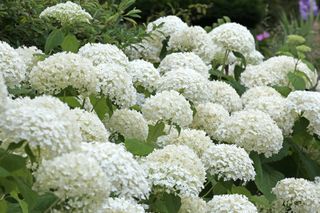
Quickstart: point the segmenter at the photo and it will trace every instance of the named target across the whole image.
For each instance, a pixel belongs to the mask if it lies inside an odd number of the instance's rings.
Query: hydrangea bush
[[[305,46],[303,37],[291,35],[277,56],[266,59],[256,50],[254,37],[246,27],[236,23],[220,23],[209,32],[199,26],[189,26],[176,16],[161,17],[146,26],[146,36],[141,42],[132,44],[124,49],[113,44],[88,43],[80,47],[76,37],[68,31],[76,23],[94,23],[94,14],[90,14],[79,5],[70,1],[46,8],[39,17],[57,24],[57,28],[50,34],[45,47],[20,47],[15,49],[5,42],[0,42],[0,212],[42,212],[161,213],[216,213],[299,212],[316,213],[320,208],[320,143],[320,95],[317,83],[318,73],[307,60],[306,53],[310,48]],[[62,45],[57,32],[64,32]]]

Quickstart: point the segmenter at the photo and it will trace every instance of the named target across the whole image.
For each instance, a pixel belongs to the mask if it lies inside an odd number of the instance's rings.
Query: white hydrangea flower
[[[205,180],[205,170],[203,165],[201,161],[195,153],[191,149],[184,145],[168,145],[162,149],[154,151],[147,156],[144,160],[144,165],[148,173],[148,177],[152,183],[155,190],[166,191],[169,193],[176,193],[182,196],[197,196],[203,187],[203,184]]]
[[[259,51],[255,50],[256,51],[253,51],[249,53],[244,55],[245,59],[246,59],[246,63],[249,64],[255,65],[259,64],[263,62],[264,57]]]
[[[25,98],[12,101],[9,108],[2,114],[2,119],[0,119],[0,139],[6,143],[3,144],[16,143],[25,140],[33,151],[38,154],[39,153],[41,158],[51,158],[64,153],[72,151],[77,149],[78,145],[82,140],[80,129],[75,117],[70,111],[67,105],[63,103],[58,99],[50,96],[40,96],[33,99]]]
[[[310,123],[308,128],[311,133],[316,133],[314,134],[320,135],[320,93],[311,91],[295,91],[290,93],[287,99],[289,100],[289,108],[293,111],[301,115],[310,121]]]
[[[98,87],[101,93],[108,97],[112,101],[117,105],[124,108],[129,107],[135,105],[136,101],[137,93],[133,85],[131,76],[128,74],[122,66],[114,64],[102,64],[97,67],[97,75],[99,80]]]
[[[275,187],[271,190],[276,196],[278,201],[280,201],[285,208],[292,210],[289,212],[295,212],[299,213],[306,212],[318,212],[320,208],[320,188],[316,187],[316,183],[300,178],[285,178],[277,183]]]
[[[134,85],[143,87],[150,92],[154,91],[156,88],[156,82],[160,79],[160,75],[158,71],[154,66],[152,63],[142,60],[134,60],[130,62],[129,63],[127,67],[127,71],[132,77]]]
[[[129,62],[127,57],[122,50],[121,50],[116,46],[111,44],[91,43],[87,43],[86,45],[82,46],[79,50],[78,54],[86,58],[90,59],[95,66],[97,66],[101,64],[114,64],[122,66],[125,68],[128,64]]]
[[[23,60],[13,47],[12,49],[10,45],[3,41],[0,41],[0,74],[2,74],[5,81],[8,87],[11,87],[18,86],[20,82],[24,81],[26,77],[26,66]]]
[[[253,109],[254,110],[259,110],[266,113],[276,122],[279,127],[283,132],[284,135],[287,136],[291,134],[296,118],[297,120],[298,114],[296,113],[291,111],[289,102],[286,98],[274,96],[270,96],[268,97],[263,97],[253,100],[246,105],[245,110]]]
[[[206,136],[205,132],[201,130],[189,129],[182,129],[178,137],[174,138],[166,143],[169,143],[167,144],[185,145],[187,146],[195,152],[199,157],[200,158],[205,151],[205,150],[209,148],[210,144],[214,143],[210,140],[210,137]]]
[[[250,202],[246,196],[238,194],[230,194],[228,195],[217,195],[212,198],[207,204],[207,212],[205,213],[227,213],[225,212],[232,213],[258,213],[258,211],[256,207]]]
[[[227,110],[221,105],[208,102],[209,103],[199,104],[196,108],[196,113],[193,120],[192,126],[197,129],[201,129],[208,133],[211,137],[216,138],[216,131],[219,125],[225,120],[229,118],[229,114]]]
[[[76,108],[71,111],[75,116],[78,123],[80,127],[82,137],[84,141],[91,142],[93,141],[102,142],[108,141],[110,134],[98,117],[95,113],[85,111],[78,108]]]
[[[317,92],[320,92],[320,80],[319,80],[315,89]]]
[[[108,198],[104,203],[101,208],[96,212],[99,213],[145,213],[144,207],[131,200],[126,200],[122,198]]]
[[[255,42],[254,38],[250,32],[247,28],[239,24],[235,23],[225,23],[213,29],[209,34],[210,37],[213,41],[215,43],[227,50],[239,52],[243,54],[243,55],[248,54],[254,51],[255,51]]]
[[[164,131],[165,135],[163,135],[157,138],[156,144],[160,147],[162,148],[167,145],[172,141],[174,141],[179,135],[179,131],[178,133],[177,129],[170,125],[165,125]]]
[[[247,66],[246,70],[241,74],[241,81],[245,86],[249,88],[257,86],[288,86],[289,82],[288,73],[293,72],[297,63],[297,59],[287,56],[276,56],[272,57],[260,64],[256,65]],[[317,72],[310,70],[306,64],[300,61],[299,61],[296,68],[299,71],[305,73],[309,80],[305,79],[306,85],[308,89],[309,89],[316,85],[317,81]]]
[[[150,187],[149,183],[147,179],[147,174],[141,165],[134,159],[133,155],[124,148],[124,146],[107,142],[103,143],[83,143],[81,147],[82,151],[86,156],[90,156],[96,159],[102,168],[103,171],[111,182],[111,192],[121,197],[129,198],[146,199],[149,195]]]
[[[176,32],[176,33],[172,34],[168,42],[168,49],[169,51],[173,51],[192,52],[199,56],[206,64],[210,64],[213,59],[214,59],[215,51],[214,46],[208,34],[202,27],[198,26],[192,26]]]
[[[186,99],[194,103],[199,103],[208,102],[209,98],[208,89],[208,80],[201,75],[197,72],[191,69],[185,68],[179,68],[176,70],[165,73],[158,82],[158,87],[157,91],[165,91],[174,90],[181,93]]]
[[[263,153],[267,158],[279,152],[282,147],[283,139],[282,131],[280,129],[267,113],[257,110],[243,110],[232,114],[229,119],[226,120],[218,127],[217,134],[221,141],[223,141],[235,144],[243,148],[247,151],[255,151],[260,154]]]
[[[1,102],[0,107],[0,115],[6,108],[6,106],[8,102],[8,94],[7,87],[1,74],[0,75],[0,104]]]
[[[121,134],[126,138],[132,138],[141,140],[145,141],[147,139],[149,130],[147,121],[144,118],[142,114],[134,110],[125,109],[115,110],[111,118],[107,121],[106,126],[108,126],[111,130],[112,131],[117,132]]]
[[[206,213],[207,208],[206,203],[204,200],[198,197],[190,197],[184,196],[182,197],[181,198],[181,206],[178,212],[179,213]]]
[[[67,3],[59,3],[53,6],[49,7],[48,7],[40,13],[40,18],[44,18],[53,19],[60,22],[62,26],[63,25],[66,25],[78,23],[85,22],[89,23],[92,18],[92,16],[87,12],[79,5],[70,1],[65,2]]]
[[[209,93],[211,97],[209,99],[210,102],[215,103],[221,104],[224,108],[230,112],[238,111],[242,109],[242,104],[240,96],[239,96],[234,88],[225,82],[221,81],[211,81],[209,82],[208,83],[208,93]]]
[[[188,27],[186,23],[183,22],[180,18],[176,16],[170,15],[171,16],[167,16],[161,17],[154,21],[149,23],[147,26],[147,30],[145,30],[149,33],[155,34],[161,39],[159,40],[164,40],[165,38],[170,36],[175,33],[175,32],[180,31]]]
[[[150,121],[155,122],[162,120],[163,121],[168,121],[181,126],[182,127],[190,125],[192,123],[192,119],[193,113],[190,105],[188,101],[181,95],[175,91],[165,91],[158,93],[154,96],[152,96],[146,100],[145,104],[142,107],[142,113],[145,118]]]
[[[63,205],[66,211],[77,210],[80,212],[95,212],[102,203],[104,198],[109,196],[111,188],[110,182],[97,161],[93,158],[82,153],[73,152],[67,153],[50,160],[43,160],[38,169],[34,174],[36,180],[32,188],[40,193],[51,191],[63,202],[66,202]]]
[[[37,90],[42,93],[57,94],[67,87],[71,87],[77,90],[81,94],[88,94],[95,93],[96,91],[97,80],[95,68],[89,60],[78,55],[73,53],[60,52],[53,55],[47,58],[43,61],[38,62],[36,66],[34,66],[30,74],[30,82],[33,88]]]
[[[18,48],[17,47],[16,51],[20,56],[24,62],[26,66],[26,70],[28,75],[31,71],[33,67],[38,61],[38,59],[36,55],[43,54],[43,53],[41,50],[34,46],[29,47],[23,46],[22,46]]]
[[[240,180],[246,182],[250,181],[255,179],[256,174],[253,166],[253,162],[250,158],[248,154],[244,149],[237,146],[233,144],[232,145],[226,144],[211,144],[201,157],[201,159],[204,164],[207,171],[210,175],[217,175],[218,179],[222,178],[224,181],[228,181],[232,180],[235,181]]]
[[[159,63],[160,61],[160,54],[163,47],[162,41],[158,38],[154,36],[149,37],[145,38],[139,43],[133,44],[126,48],[125,51],[128,56],[131,60],[139,59],[143,59],[152,63]]]
[[[277,97],[282,97],[280,93],[275,90],[274,88],[267,86],[256,86],[258,87],[253,87],[249,89],[244,93],[242,94],[241,99],[244,106],[245,106],[250,102],[262,97],[268,97],[272,96]]]
[[[174,71],[180,68],[184,68],[194,70],[202,75],[203,77],[208,78],[209,76],[209,71],[211,67],[206,65],[202,59],[197,55],[192,52],[185,52],[183,53],[173,53],[166,56],[161,62],[158,68],[161,74],[162,74],[166,73],[170,71]]]

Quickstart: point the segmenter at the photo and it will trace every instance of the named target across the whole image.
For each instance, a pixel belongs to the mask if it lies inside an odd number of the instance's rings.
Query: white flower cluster
[[[110,190],[116,195],[130,199],[135,198],[140,199],[144,199],[148,197],[150,189],[149,183],[146,178],[147,178],[147,174],[144,170],[142,166],[135,160],[130,152],[126,151],[124,147],[121,145],[114,144],[109,142],[103,143],[83,143],[81,146],[81,152],[88,156],[94,158],[99,164],[111,183]]]
[[[230,112],[238,111],[242,109],[242,103],[240,97],[234,88],[228,84],[222,81],[210,81],[212,82],[208,82],[208,92],[210,96],[209,101],[213,103],[217,103],[220,104],[226,109]]]
[[[201,74],[204,77],[208,79],[210,66],[207,66],[200,57],[192,52],[184,52],[180,53],[176,53],[168,54],[161,62],[158,68],[161,74],[162,74],[166,73],[170,71],[174,71],[180,68],[184,68],[193,70]]]
[[[289,108],[295,112],[298,113],[304,117],[309,120],[310,124],[309,125],[309,131],[318,135],[320,135],[320,94],[319,92],[305,91],[295,91],[291,93],[290,93],[288,97],[289,103],[290,103]]]
[[[12,87],[17,86],[23,81],[25,80],[26,76],[26,66],[23,60],[17,52],[8,44],[6,42],[0,41],[0,73],[3,77],[8,87]]]
[[[53,193],[60,199],[66,202],[64,204],[66,209],[77,210],[81,212],[95,212],[103,202],[103,199],[109,196],[111,189],[110,181],[99,165],[99,163],[93,158],[83,153],[71,152],[57,157],[50,160],[43,160],[38,169],[34,174],[36,180],[33,188],[39,192],[44,193],[53,190]]]
[[[300,178],[285,178],[277,183],[275,187],[271,191],[277,196],[277,201],[281,203],[287,210],[291,210],[291,212],[318,212],[320,208],[320,187],[316,185],[318,183],[313,182]]]
[[[62,53],[57,53],[47,58],[43,61],[38,62],[36,66],[34,66],[30,74],[30,82],[33,88],[37,90],[42,93],[57,94],[68,87],[71,87],[75,89],[81,94],[87,94],[96,93],[97,78],[95,68],[92,64],[90,60],[84,58],[77,54],[72,53],[60,52]]]
[[[143,141],[147,139],[148,133],[148,124],[147,122],[142,115],[142,114],[134,110],[125,109],[115,110],[111,118],[106,122],[106,126],[110,128],[111,131],[117,132],[121,134],[126,138],[136,139],[143,140]]]
[[[24,62],[26,66],[27,76],[25,77],[29,77],[28,76],[31,71],[33,67],[34,66],[35,66],[39,59],[38,60],[37,55],[41,55],[44,53],[36,47],[34,46],[29,47],[23,46],[18,48],[17,47],[16,51],[20,56]]]
[[[88,22],[89,23],[92,18],[90,14],[83,9],[82,9],[80,5],[77,4],[70,1],[65,2],[67,3],[60,3],[53,6],[47,8],[40,13],[40,18],[44,18],[53,19],[60,22],[61,24],[62,25],[66,25],[84,22]]]
[[[181,206],[178,213],[206,213],[207,206],[205,201],[202,199],[198,197],[191,197],[183,196],[185,197],[181,197]]]
[[[71,111],[75,116],[76,118],[76,122],[78,122],[83,140],[89,142],[93,141],[102,142],[108,141],[110,134],[98,117],[95,113],[85,111],[78,108]]]
[[[232,213],[258,213],[258,211],[256,207],[250,202],[246,196],[237,194],[231,194],[229,195],[217,195],[212,198],[207,204],[207,212],[205,213],[227,213],[225,212]]]
[[[152,183],[154,187],[158,186],[159,190],[164,190],[168,192],[175,193],[184,196],[197,196],[203,187],[203,184],[205,180],[205,170],[203,165],[201,161],[195,153],[190,149],[186,146],[182,145],[168,145],[162,149],[154,151],[147,156],[144,160],[144,165],[148,173],[148,177]]]
[[[190,125],[192,123],[192,119],[193,113],[190,105],[188,101],[181,95],[175,91],[163,91],[147,99],[145,103],[142,107],[142,113],[145,118],[149,121],[154,122],[161,121],[165,121],[182,126],[182,127]]]
[[[135,202],[131,200],[126,200],[122,198],[108,198],[108,199],[104,201],[103,205],[101,207],[97,212],[98,213],[145,213],[145,211],[143,207]]]
[[[200,157],[201,157],[203,153],[207,150],[212,143],[210,137],[206,136],[205,132],[201,130],[189,129],[182,129],[178,137],[174,138],[173,139],[168,141],[168,144],[184,145],[188,146],[191,149]]]
[[[246,105],[245,109],[248,109],[259,110],[266,113],[276,122],[279,127],[283,132],[284,135],[289,135],[292,133],[292,129],[294,125],[295,121],[298,116],[298,114],[294,112],[290,109],[290,104],[288,100],[282,97],[274,96],[271,96],[267,97],[261,97],[255,100],[253,100]]]
[[[7,87],[3,78],[1,74],[0,75],[0,104],[1,102],[0,107],[0,114],[8,107],[6,106],[8,101],[8,94]]]
[[[193,120],[192,126],[197,129],[201,129],[203,130],[212,137],[216,139],[216,131],[219,125],[225,120],[229,118],[229,114],[227,110],[225,110],[223,106],[219,104],[210,103],[200,104],[196,107],[196,113]]]
[[[132,76],[132,80],[135,86],[142,86],[142,87],[150,92],[154,91],[156,88],[156,84],[159,79],[160,79],[160,75],[158,71],[154,66],[152,63],[142,60],[132,60],[134,61],[130,61],[127,67],[127,72]]]
[[[51,158],[70,151],[76,150],[82,140],[80,129],[75,116],[70,111],[67,105],[63,103],[56,98],[48,96],[41,96],[34,99],[25,98],[12,101],[9,108],[2,114],[2,118],[0,120],[0,139],[8,144],[9,143],[18,143],[25,140],[33,151],[45,158]]]
[[[240,180],[246,182],[250,181],[255,179],[255,173],[253,165],[253,161],[250,158],[247,152],[242,148],[237,147],[236,145],[222,144],[214,145],[216,144],[211,144],[204,152],[201,159],[204,164],[206,169],[209,174],[214,176],[217,175],[217,177],[222,179],[225,181],[234,180],[232,181]]]
[[[258,87],[253,87],[247,90],[246,91],[246,92],[242,94],[241,99],[244,106],[246,106],[250,102],[255,100],[259,98],[266,97],[270,97],[272,96],[277,97],[281,97],[281,94],[274,89],[274,88],[267,86],[256,86]]]
[[[185,68],[178,68],[177,70],[171,71],[164,74],[158,82],[158,92],[165,91],[174,90],[181,93],[185,98],[194,103],[198,103],[207,102],[209,98],[207,89],[208,85],[208,80],[204,78],[201,74],[191,69]]]
[[[249,88],[257,86],[285,86],[289,85],[288,73],[293,72],[295,69],[304,73],[309,79],[305,79],[306,84],[307,88],[311,88],[316,85],[317,81],[317,72],[310,70],[307,65],[300,61],[297,64],[297,59],[287,56],[277,56],[268,59],[262,63],[255,65],[247,66],[246,70],[241,74],[241,81],[245,86]]]
[[[260,154],[261,153],[268,157],[279,152],[282,147],[283,139],[282,131],[280,129],[267,113],[257,110],[243,110],[232,114],[229,119],[225,120],[218,128],[217,133],[218,138],[222,141],[235,144],[243,148],[247,151],[255,151]]]
[[[95,66],[102,64],[114,64],[119,65],[125,67],[127,66],[129,62],[127,57],[117,46],[110,44],[92,43],[88,43],[80,48],[78,54],[88,59],[90,59]]]
[[[123,108],[129,107],[135,105],[137,96],[137,93],[133,85],[131,76],[128,74],[122,66],[114,64],[102,64],[97,67],[97,77],[99,82],[97,86],[100,93],[106,96],[117,105]]]

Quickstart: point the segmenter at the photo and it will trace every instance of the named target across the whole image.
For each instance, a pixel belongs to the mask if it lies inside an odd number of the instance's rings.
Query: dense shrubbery
[[[23,40],[8,26],[0,32],[0,54],[0,212],[69,212],[134,213],[153,212],[158,213],[281,212],[317,212],[320,208],[320,97],[317,71],[309,60],[310,47],[305,38],[299,35],[287,35],[276,50],[270,51],[270,57],[266,57],[257,50],[255,38],[247,28],[226,18],[205,29],[199,26],[189,25],[176,16],[164,16],[142,27],[134,23],[140,12],[132,8],[133,0],[125,0],[111,4],[85,1],[80,5],[68,1],[49,8],[39,4],[30,20],[24,15],[9,16],[11,11],[3,8],[10,3],[1,4],[3,21],[22,24],[15,30],[24,34]],[[14,7],[19,7],[16,1],[10,1]],[[19,21],[22,16],[28,21]],[[31,5],[38,1],[28,1]]]

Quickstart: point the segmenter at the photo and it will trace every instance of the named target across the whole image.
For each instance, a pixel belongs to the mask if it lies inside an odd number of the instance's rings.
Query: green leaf
[[[152,200],[154,200],[154,202],[150,204],[151,210],[152,212],[167,213],[178,213],[179,210],[181,205],[181,198],[178,196],[164,192],[164,193],[153,195],[156,198],[151,197]]]
[[[306,88],[306,83],[303,77],[302,77],[295,72],[291,72],[287,74],[289,80],[292,86],[297,90],[305,90]]]
[[[287,97],[290,93],[292,90],[292,89],[286,86],[272,86],[275,90],[279,92],[282,96]]]
[[[64,39],[64,35],[62,31],[58,29],[56,29],[51,32],[48,37],[45,44],[45,53],[48,54],[50,53],[50,51],[62,44],[62,43]]]
[[[236,91],[239,95],[240,97],[246,90],[245,86],[244,86],[237,81],[232,77],[230,76],[226,76],[228,77],[225,77],[227,81],[225,82],[231,85]]]
[[[151,153],[154,149],[155,148],[152,144],[148,144],[139,140],[135,139],[125,139],[125,146],[129,152],[130,152],[135,155],[140,156],[146,156]]]
[[[3,212],[7,212],[7,207],[8,209],[7,202],[3,199],[1,199],[0,202],[0,211]]]
[[[240,59],[242,64],[244,65],[245,68],[246,66],[246,60],[244,56],[244,55],[239,52],[237,52],[233,51],[233,53],[236,57]]]
[[[65,97],[62,96],[58,97],[61,101],[65,103],[71,108],[78,108],[76,107],[80,108],[81,106],[81,105],[78,101],[74,96],[67,96]]]
[[[17,186],[24,199],[28,204],[29,206],[33,206],[35,203],[37,196],[37,195],[31,188],[31,186],[27,185],[23,180],[22,178],[16,177],[15,176],[15,180],[17,184]]]
[[[284,140],[281,150],[276,154],[275,154],[268,158],[264,158],[262,159],[263,163],[267,163],[279,161],[283,159],[284,158],[289,155],[289,150],[290,146],[288,140]]]
[[[250,157],[251,157],[254,162],[255,171],[256,171],[255,183],[257,187],[264,195],[269,201],[271,201],[275,199],[275,195],[273,195],[271,191],[274,186],[275,186],[277,182],[285,177],[283,174],[278,171],[277,171],[268,165],[262,163],[260,159],[260,156],[256,153],[251,153]]]
[[[50,193],[46,193],[46,194],[39,196],[38,196],[34,206],[30,212],[35,213],[39,213],[48,212],[48,211],[56,201],[57,203],[58,199],[54,194]]]
[[[94,110],[97,114],[101,121],[102,120],[105,118],[106,114],[108,111],[108,107],[107,105],[104,97],[98,98],[94,96],[90,96],[90,101],[94,108]]]
[[[238,65],[236,65],[234,71],[234,75],[236,80],[239,81],[241,74],[245,69],[242,67]]]
[[[25,168],[26,163],[26,159],[18,155],[11,154],[7,152],[2,149],[0,149],[0,166],[9,172],[11,172]]]
[[[17,193],[18,192],[11,192],[10,195],[17,200],[19,204],[22,211],[22,213],[28,213],[28,205],[25,201],[20,199]]]
[[[164,131],[165,125],[163,122],[157,122],[156,125],[149,125],[149,130],[148,134],[147,143],[151,144],[155,144],[156,140],[157,142],[158,137],[159,137],[166,134]]]
[[[5,169],[1,167],[0,168],[0,177],[8,177],[12,175]]]
[[[241,194],[246,196],[249,197],[251,196],[251,192],[249,190],[242,186],[238,186],[232,185],[231,192],[233,194]]]
[[[249,200],[254,203],[257,207],[262,207],[264,209],[268,209],[272,206],[271,205],[269,201],[266,197],[262,195],[260,196],[255,195],[250,197],[249,196]]]
[[[68,34],[64,39],[61,45],[63,51],[67,51],[77,53],[79,49],[80,45],[80,41],[76,38],[76,36],[72,34]]]
[[[302,117],[295,122],[293,129],[292,137],[292,141],[296,144],[303,145],[308,144],[312,139],[313,141],[313,136],[309,134],[308,130],[309,122],[306,118]]]
[[[167,49],[169,38],[166,38],[165,41],[164,39],[162,43],[163,45],[159,56],[161,60],[166,56],[168,51],[167,50]]]

